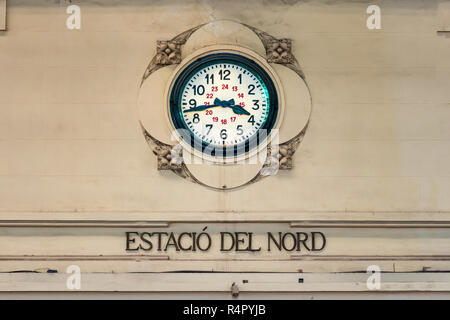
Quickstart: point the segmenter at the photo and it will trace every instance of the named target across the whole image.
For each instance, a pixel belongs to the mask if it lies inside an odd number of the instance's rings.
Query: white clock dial
[[[187,126],[195,136],[202,140],[214,145],[230,146],[243,142],[256,134],[265,121],[268,114],[269,99],[266,87],[258,77],[241,66],[227,63],[219,63],[204,68],[193,74],[182,92],[182,115]]]
[[[229,54],[228,58],[213,59],[204,61],[200,60],[191,68],[187,68],[181,75],[179,82],[172,91],[171,106],[171,115],[177,129],[187,129],[194,140],[202,142],[200,144],[209,148],[232,151],[237,147],[247,151],[251,148],[250,144],[260,143],[266,136],[272,127],[277,115],[276,94],[273,84],[265,71],[249,59]]]

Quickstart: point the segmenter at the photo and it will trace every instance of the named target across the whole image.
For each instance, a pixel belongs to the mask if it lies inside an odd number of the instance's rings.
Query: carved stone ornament
[[[304,136],[309,119],[309,112],[304,127],[300,127],[297,135],[292,136],[286,141],[281,141],[280,145],[275,147],[268,144],[266,161],[262,163],[254,177],[237,186],[221,185],[213,186],[191,173],[189,164],[183,163],[183,148],[179,145],[170,145],[166,137],[166,143],[160,141],[151,135],[152,126],[146,126],[141,122],[142,130],[146,140],[157,158],[157,170],[162,171],[171,171],[183,178],[202,185],[218,190],[229,190],[253,183],[269,175],[274,175],[280,170],[289,170],[293,168],[293,157]],[[292,53],[292,41],[286,38],[278,39],[258,29],[248,25],[231,22],[251,31],[246,31],[261,41],[259,45],[266,53],[265,59],[268,63],[281,65],[295,72],[295,78],[299,76],[307,88],[304,75],[296,59]],[[172,65],[180,64],[184,58],[183,53],[183,47],[193,33],[206,25],[199,25],[180,34],[169,40],[158,40],[156,44],[156,54],[151,60],[142,78],[141,89],[146,79],[159,69]],[[151,108],[168,108],[164,105],[157,106],[152,105]],[[227,45],[240,45],[232,40]],[[309,90],[305,89],[309,97]],[[204,44],[208,46],[213,44]],[[220,22],[212,22],[215,24]]]
[[[156,45],[157,47],[157,52],[150,62],[144,74],[141,84],[154,72],[159,69],[165,66],[173,64],[179,64],[181,61],[181,50],[182,46],[186,43],[187,39],[198,29],[204,25],[200,25],[182,33],[178,35],[172,39],[166,41],[158,40]],[[171,51],[166,51],[168,47]],[[171,58],[168,57],[171,56]]]
[[[160,171],[168,170],[173,172],[179,176],[183,178],[191,181],[195,183],[202,184],[201,182],[196,179],[189,171],[185,165],[182,160],[182,148],[179,148],[179,146],[174,146],[163,143],[151,136],[141,125],[142,130],[145,138],[147,142],[151,148],[153,152],[157,157],[157,169]]]
[[[293,156],[304,136],[304,129],[300,134],[288,141],[278,146],[269,146],[267,152],[267,158],[262,170],[261,171],[261,177],[276,174],[278,170],[291,170],[293,167]]]
[[[157,43],[156,64],[163,65],[177,64],[181,62],[181,44],[176,41],[164,41],[158,40]]]
[[[282,170],[289,170],[293,168],[293,156],[304,136],[304,132],[303,130],[300,134],[287,142],[280,145],[279,148],[278,158],[279,162],[279,169]]]
[[[272,63],[287,64],[294,63],[295,59],[291,53],[291,40],[287,39],[271,39],[268,45],[267,52],[267,58],[268,62]]]

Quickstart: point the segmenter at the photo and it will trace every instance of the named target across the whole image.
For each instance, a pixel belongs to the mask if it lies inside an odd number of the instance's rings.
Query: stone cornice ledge
[[[450,211],[435,211],[431,212],[421,211],[391,211],[351,212],[329,211],[306,212],[302,211],[282,212],[203,212],[199,211],[195,212],[124,212],[113,212],[0,212],[0,227],[62,227],[85,228],[91,227],[98,228],[162,228],[167,227],[172,223],[289,223],[291,227],[296,228],[312,227],[319,228],[450,228]]]

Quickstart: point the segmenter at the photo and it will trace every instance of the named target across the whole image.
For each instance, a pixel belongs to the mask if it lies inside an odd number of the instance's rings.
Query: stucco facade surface
[[[371,264],[379,265],[382,271],[398,272],[400,278],[392,278],[384,291],[450,291],[450,279],[433,276],[433,271],[450,271],[450,41],[444,1],[380,1],[382,29],[373,31],[366,27],[368,1],[262,1],[176,1],[82,1],[8,0],[0,20],[6,27],[0,38],[0,271],[37,270],[45,272],[35,276],[0,273],[0,291],[40,291],[43,283],[52,291],[64,291],[64,281],[44,273],[52,268],[61,274],[69,264],[78,264],[89,279],[88,291],[185,291],[177,279],[164,276],[147,281],[130,276],[130,272],[199,271],[278,272],[276,284],[267,283],[259,276],[241,290],[251,292],[364,291],[365,278],[340,276],[339,272],[364,271]],[[169,171],[157,171],[157,161],[142,133],[138,103],[139,92],[144,72],[155,53],[157,40],[167,40],[198,25],[224,20],[249,25],[278,38],[288,38],[308,85],[312,103],[308,128],[293,158],[293,167],[235,190],[217,191],[181,178]],[[152,254],[125,252],[125,232],[160,229],[202,231],[204,227],[215,237],[222,231],[252,230],[261,240],[267,231],[318,231],[327,235],[327,246],[323,251],[303,257],[304,252],[271,254],[209,252],[205,254],[172,252]],[[218,285],[199,284],[198,291],[228,292],[234,276],[227,274],[215,280]],[[66,9],[71,3],[81,7],[81,30],[68,30]],[[312,272],[310,287],[293,286],[290,272]],[[186,50],[201,49],[203,39],[214,36],[214,23],[208,35],[195,35]],[[284,87],[295,91],[296,81],[285,81]],[[99,275],[109,276],[112,271],[118,279],[95,278]],[[161,77],[160,87],[166,89],[165,77]],[[171,288],[164,290],[164,283],[173,283]],[[414,271],[410,278],[399,274]]]

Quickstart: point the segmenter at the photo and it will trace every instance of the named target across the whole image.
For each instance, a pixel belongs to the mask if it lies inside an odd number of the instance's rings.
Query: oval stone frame
[[[229,190],[243,187],[270,175],[275,180],[279,170],[289,170],[293,168],[293,157],[307,130],[311,113],[312,99],[306,80],[297,60],[291,52],[291,40],[284,38],[278,39],[254,27],[229,20],[218,20],[210,23],[198,26],[181,33],[170,40],[158,41],[156,53],[143,74],[138,97],[138,108],[140,124],[145,138],[156,157],[158,171],[170,171],[187,180],[217,190]],[[215,53],[233,53],[244,56],[255,61],[268,73],[276,88],[278,100],[278,114],[272,132],[259,147],[237,156],[228,158],[209,157],[185,142],[176,132],[170,116],[170,94],[175,81],[181,72],[195,60]]]

